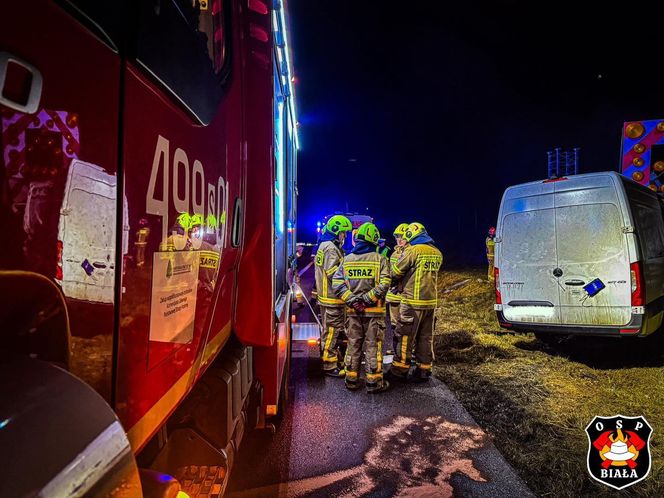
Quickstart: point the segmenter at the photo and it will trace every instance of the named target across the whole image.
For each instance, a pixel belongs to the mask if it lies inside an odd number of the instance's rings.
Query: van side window
[[[664,227],[659,206],[649,206],[639,203],[634,203],[633,208],[635,213],[637,233],[641,243],[645,259],[651,259],[664,257]]]
[[[208,124],[214,116],[222,94],[221,85],[226,74],[227,65],[228,41],[226,19],[223,0],[141,0],[139,8],[138,29],[136,44],[136,59],[145,68],[167,89],[203,124]]]

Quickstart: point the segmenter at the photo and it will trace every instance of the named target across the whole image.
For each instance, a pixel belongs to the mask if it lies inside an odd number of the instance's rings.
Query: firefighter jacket
[[[324,237],[329,234],[324,234],[323,239],[318,248],[315,259],[315,280],[319,305],[328,306],[341,307],[345,305],[341,299],[337,298],[332,290],[332,278],[343,260],[344,254],[339,245],[339,241],[336,238]]]
[[[492,237],[487,237],[486,240],[486,250],[487,256],[490,260],[494,257],[495,251],[495,239]]]
[[[335,274],[332,283],[335,294],[346,301],[353,295],[360,296],[366,293],[376,306],[368,307],[364,310],[364,315],[384,315],[385,309],[383,300],[390,283],[389,266],[387,259],[377,253],[373,247],[367,253],[362,250],[364,244],[372,245],[362,241],[357,243],[353,251],[342,262]],[[351,314],[356,311],[351,308],[347,312]]]
[[[386,302],[393,304],[399,304],[401,301],[401,291],[400,286],[396,285],[391,287],[388,291],[386,297]],[[390,269],[397,263],[402,256],[406,247],[397,245],[394,250],[389,260]]]
[[[416,309],[434,309],[437,304],[437,276],[442,265],[443,255],[433,244],[433,240],[427,234],[422,234],[412,240],[400,259],[392,266],[391,271],[392,276],[399,281],[402,289],[401,302]]]

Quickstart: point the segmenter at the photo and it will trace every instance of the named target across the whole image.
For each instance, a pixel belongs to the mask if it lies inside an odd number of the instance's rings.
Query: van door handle
[[[565,281],[565,285],[572,286],[581,286],[585,285],[585,282],[581,280],[575,279],[571,280]]]
[[[101,262],[93,262],[93,266],[96,268],[101,269],[108,267],[107,266],[105,263]]]
[[[42,92],[43,80],[41,73],[35,66],[8,53],[0,51],[0,104],[17,111],[28,114],[34,114],[38,110]],[[4,95],[4,89],[10,69],[10,63],[20,66],[29,72],[31,76],[30,89],[25,103],[15,101]]]

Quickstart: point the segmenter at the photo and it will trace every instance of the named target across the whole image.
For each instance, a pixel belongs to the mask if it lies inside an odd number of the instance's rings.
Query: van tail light
[[[495,292],[496,304],[502,304],[502,298],[501,293],[499,288],[500,284],[499,276],[500,278],[499,270],[498,268],[494,268],[495,288]]]
[[[57,242],[57,255],[56,268],[55,277],[58,281],[63,279],[63,268],[62,264],[63,250],[63,242],[59,240]]]
[[[645,306],[645,291],[641,266],[640,262],[635,262],[630,265],[631,283],[631,306]]]

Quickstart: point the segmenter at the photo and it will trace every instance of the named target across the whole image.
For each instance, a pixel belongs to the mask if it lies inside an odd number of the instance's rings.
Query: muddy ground
[[[507,334],[501,331],[495,318],[493,284],[488,282],[482,269],[443,271],[440,283],[441,306],[439,310],[434,345],[437,357],[434,373],[448,385],[534,492],[541,496],[664,496],[664,445],[660,442],[664,423],[664,333],[645,338],[598,338],[576,337],[543,342],[531,334]],[[585,428],[595,415],[645,416],[654,430],[650,445],[653,463],[650,477],[619,493],[592,480],[586,468],[588,445]]]

